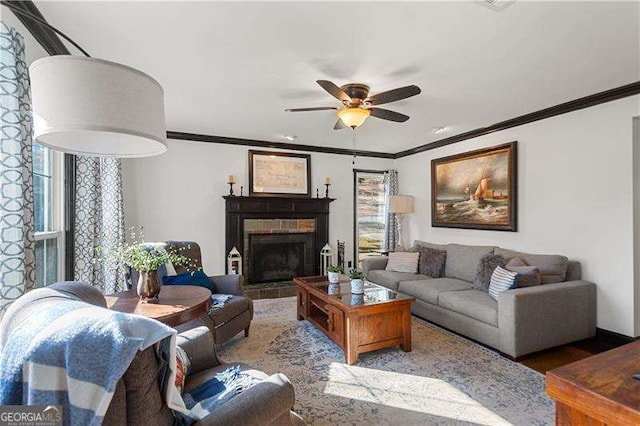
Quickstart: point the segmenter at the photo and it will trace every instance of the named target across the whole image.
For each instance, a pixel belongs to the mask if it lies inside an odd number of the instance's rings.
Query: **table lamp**
[[[404,247],[403,234],[403,228],[404,216],[409,213],[413,213],[413,196],[405,195],[391,195],[389,198],[389,207],[388,212],[396,214],[398,225],[398,245]]]

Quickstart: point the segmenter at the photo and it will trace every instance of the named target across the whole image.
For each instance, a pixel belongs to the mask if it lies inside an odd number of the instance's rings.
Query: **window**
[[[354,257],[359,265],[363,257],[374,255],[380,255],[385,248],[385,229],[387,220],[386,203],[386,172],[380,171],[354,170],[354,212],[355,252]]]
[[[36,244],[35,249],[36,271],[36,287],[42,287],[63,279],[63,260],[62,256],[64,244],[63,221],[63,206],[62,199],[64,191],[62,174],[63,168],[63,154],[53,151],[34,142],[32,147],[33,157],[34,222]]]

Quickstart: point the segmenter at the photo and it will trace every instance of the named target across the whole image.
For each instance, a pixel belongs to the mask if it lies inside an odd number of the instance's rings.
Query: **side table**
[[[173,285],[169,286],[162,286],[159,296],[159,304],[142,303],[134,289],[116,293],[105,296],[108,309],[120,312],[136,314],[157,320],[169,326],[174,327],[195,319],[207,313],[211,304],[211,292],[207,289],[202,287],[185,285]]]

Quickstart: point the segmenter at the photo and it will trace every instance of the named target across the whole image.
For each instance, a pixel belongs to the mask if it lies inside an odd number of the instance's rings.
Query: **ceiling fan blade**
[[[317,83],[326,91],[333,96],[339,100],[343,102],[350,102],[351,98],[339,87],[332,82],[327,80],[317,80]]]
[[[340,119],[338,119],[334,127],[334,130],[340,130],[348,127],[343,123],[344,122]]]
[[[378,105],[392,102],[404,99],[420,94],[421,90],[418,86],[414,85],[403,87],[391,90],[373,95],[367,98],[363,103],[373,105]]]
[[[336,107],[312,107],[308,108],[289,108],[284,110],[287,112],[302,112],[315,111],[334,110],[338,110],[338,108]]]
[[[407,121],[410,117],[406,115],[400,113],[385,109],[379,108],[368,108],[371,112],[370,116],[391,121],[398,122],[403,122]]]

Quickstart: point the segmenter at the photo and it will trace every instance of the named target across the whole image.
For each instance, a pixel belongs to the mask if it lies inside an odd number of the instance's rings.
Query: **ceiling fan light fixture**
[[[370,110],[356,107],[352,107],[348,108],[345,108],[337,112],[337,115],[343,123],[347,126],[355,129],[357,127],[363,124],[370,114]]]

